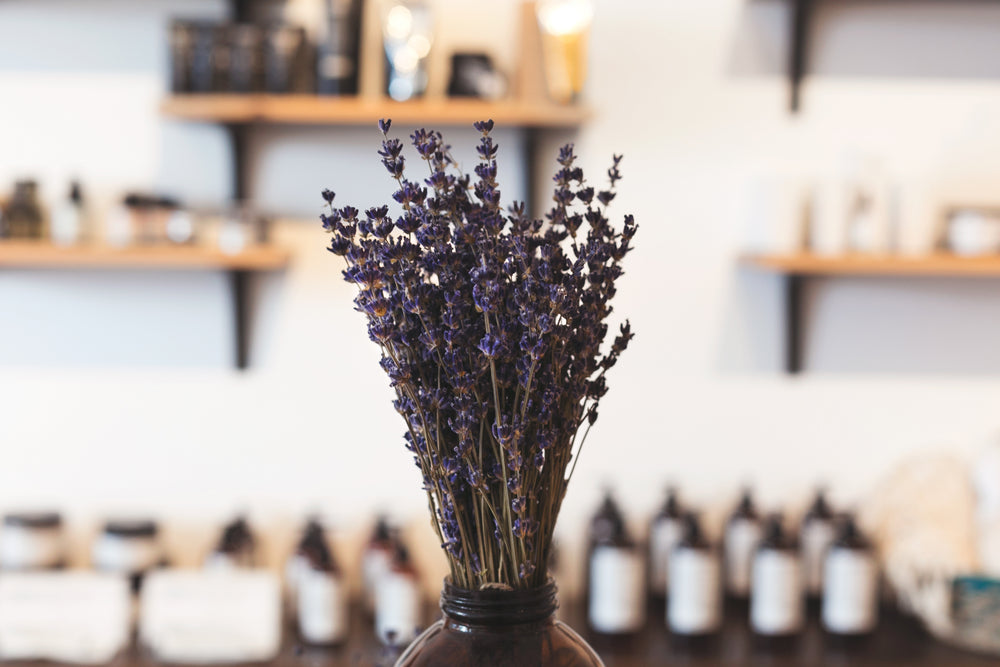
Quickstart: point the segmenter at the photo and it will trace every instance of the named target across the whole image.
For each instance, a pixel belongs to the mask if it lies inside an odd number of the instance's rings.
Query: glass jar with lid
[[[120,519],[107,521],[102,532],[94,543],[92,553],[92,561],[95,568],[102,571],[122,573],[131,577],[134,590],[138,590],[144,573],[164,563],[164,554],[160,543],[158,526],[155,521],[142,519]]]
[[[25,512],[23,513],[8,513],[3,518],[3,527],[0,531],[0,570],[33,570],[52,569],[64,565],[65,549],[61,515],[54,512]]]

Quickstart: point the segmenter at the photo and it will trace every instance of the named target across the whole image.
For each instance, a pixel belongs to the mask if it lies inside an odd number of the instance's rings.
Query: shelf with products
[[[454,98],[428,99],[403,102],[375,98],[297,95],[183,94],[168,97],[161,103],[161,112],[165,115],[187,120],[232,123],[340,125],[346,126],[375,124],[379,119],[390,118],[401,124],[463,125],[490,118],[501,125],[525,128],[575,128],[590,118],[590,111],[584,106],[510,100],[489,101]]]
[[[796,374],[802,372],[804,357],[804,311],[803,304],[805,283],[809,278],[832,277],[987,278],[1000,278],[1000,255],[965,256],[948,253],[937,253],[925,255],[865,254],[824,255],[805,252],[784,254],[750,254],[742,256],[740,260],[744,266],[780,274],[784,283],[784,368],[787,373]]]
[[[272,245],[249,245],[238,252],[228,253],[214,247],[193,245],[132,246],[120,247],[101,245],[56,246],[46,241],[2,240],[0,244],[0,268],[40,270],[109,270],[224,271],[228,274],[233,321],[235,367],[242,370],[248,367],[250,334],[249,292],[252,275],[256,273],[281,271],[287,268],[291,260],[291,254],[288,250]]]

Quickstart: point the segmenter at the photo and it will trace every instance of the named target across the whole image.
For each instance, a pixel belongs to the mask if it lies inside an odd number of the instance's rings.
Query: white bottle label
[[[724,542],[726,589],[730,594],[739,597],[747,597],[751,589],[751,573],[754,551],[761,538],[761,528],[758,521],[747,519],[736,519],[729,522],[726,528]]]
[[[337,644],[346,637],[348,626],[347,593],[344,583],[335,575],[329,572],[320,572],[307,568],[298,575],[297,601],[298,623],[302,639],[308,643],[321,644]]]
[[[392,646],[406,646],[417,636],[420,624],[421,598],[418,585],[414,578],[405,574],[390,571],[380,576],[376,591],[375,618],[376,635],[384,644]]]
[[[667,605],[667,622],[672,631],[681,634],[706,634],[716,631],[720,626],[721,614],[720,565],[717,557],[712,551],[680,548],[672,552],[670,559],[670,575],[671,587]]]
[[[663,518],[653,523],[650,536],[650,589],[652,593],[661,596],[667,593],[669,586],[669,560],[671,552],[682,538],[684,527],[680,520],[671,518]]]
[[[793,552],[766,549],[758,551],[753,561],[753,575],[750,618],[752,628],[758,633],[768,635],[786,635],[799,631],[803,623],[804,613],[804,600],[802,595],[801,564],[798,554]]]
[[[599,546],[594,549],[591,559],[591,571],[589,617],[591,625],[597,632],[612,634],[630,633],[639,630],[645,622],[645,606],[642,561],[634,549],[611,546]]]
[[[828,554],[825,564],[825,579],[822,613],[823,624],[829,631],[842,634],[862,634],[872,631],[877,623],[878,607],[877,591],[878,573],[875,561],[871,553],[862,550],[842,549],[832,549]]]
[[[826,553],[834,539],[834,527],[830,521],[815,519],[804,523],[801,533],[801,540],[805,588],[807,593],[817,597],[823,590],[823,570]]]

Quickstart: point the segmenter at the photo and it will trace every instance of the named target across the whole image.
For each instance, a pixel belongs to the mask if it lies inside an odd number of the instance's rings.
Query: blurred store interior
[[[780,510],[796,526],[820,487],[837,511],[853,511],[872,538],[899,539],[898,567],[937,576],[999,574],[1000,465],[1000,5],[986,2],[750,0],[566,0],[547,21],[540,4],[459,0],[4,0],[0,5],[0,203],[0,512],[59,512],[70,566],[89,568],[108,518],[152,519],[172,565],[197,566],[212,552],[227,521],[245,516],[257,535],[257,563],[280,573],[308,516],[322,516],[345,572],[357,581],[364,546],[380,514],[402,529],[428,600],[436,597],[445,569],[386,379],[318,222],[325,187],[363,206],[388,200],[395,186],[378,161],[378,118],[391,117],[396,137],[422,127],[442,130],[461,162],[475,160],[475,119],[494,118],[503,202],[528,199],[536,215],[549,206],[557,148],[572,141],[587,173],[604,174],[614,154],[624,154],[614,215],[634,214],[641,227],[615,302],[615,314],[630,318],[637,338],[615,369],[559,520],[560,587],[568,597],[583,594],[590,520],[609,489],[640,545],[671,484],[688,507],[698,507],[713,541],[747,487],[761,513]],[[999,603],[993,610],[993,650],[1000,650]],[[893,538],[904,516],[914,531]]]

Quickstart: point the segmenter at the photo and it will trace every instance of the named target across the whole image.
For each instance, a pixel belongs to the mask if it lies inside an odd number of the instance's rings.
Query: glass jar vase
[[[443,617],[420,635],[400,657],[395,667],[441,667],[451,665],[466,667],[604,667],[601,659],[577,633],[554,617],[557,604],[555,583],[550,579],[546,585],[531,590],[517,591],[494,589],[472,591],[455,587],[446,579],[441,598]]]

